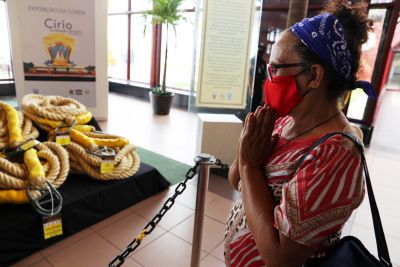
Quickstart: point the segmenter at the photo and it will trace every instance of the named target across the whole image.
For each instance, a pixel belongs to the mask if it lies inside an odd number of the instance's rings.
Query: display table
[[[64,201],[62,211],[63,235],[44,240],[43,233],[42,217],[28,204],[22,205],[0,205],[0,266],[7,266],[22,259],[71,235],[84,229],[161,191],[168,187],[170,184],[156,169],[148,165],[141,163],[139,171],[134,175],[126,179],[114,181],[99,181],[83,175],[70,174],[65,182],[59,189]],[[99,128],[96,122],[92,120],[91,124]]]
[[[139,171],[133,176],[127,179],[116,181],[97,181],[86,176],[76,175],[70,175],[59,190],[64,199],[64,203],[62,211],[63,231],[63,236],[55,237],[44,241],[43,234],[42,219],[33,209],[30,205],[0,205],[0,266],[7,266],[23,258],[57,242],[64,238],[84,229],[130,206],[163,190],[169,186],[169,182],[163,178],[157,170],[148,165],[141,163]]]
[[[228,114],[217,114],[199,113],[198,118],[197,137],[196,154],[206,153],[214,156],[230,166],[234,161],[236,156],[238,143],[242,129],[242,121],[234,115]]]

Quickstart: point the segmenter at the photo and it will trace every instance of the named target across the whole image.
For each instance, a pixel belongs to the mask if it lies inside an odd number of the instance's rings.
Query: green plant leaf
[[[166,25],[168,30],[168,25],[172,26],[174,30],[175,36],[176,38],[176,30],[175,26],[182,20],[186,21],[186,19],[183,15],[183,12],[179,8],[181,4],[182,4],[184,0],[153,0],[153,9],[144,11],[143,16],[146,21],[149,21],[150,16],[152,25],[162,24],[160,25]],[[166,91],[165,85],[161,89],[153,90],[154,94],[157,90],[161,91],[163,95],[168,95],[173,94]],[[166,46],[166,54],[167,56],[168,39],[168,35],[167,33]],[[166,72],[167,58],[164,63],[164,70]],[[144,29],[144,35],[146,30],[146,25]],[[165,78],[162,83],[165,84]]]

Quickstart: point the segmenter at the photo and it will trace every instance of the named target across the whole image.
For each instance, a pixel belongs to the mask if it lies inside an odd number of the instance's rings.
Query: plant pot
[[[153,92],[149,92],[150,102],[152,105],[153,110],[154,114],[161,115],[167,115],[169,114],[172,103],[172,101],[174,94],[168,95],[163,95],[153,94]]]

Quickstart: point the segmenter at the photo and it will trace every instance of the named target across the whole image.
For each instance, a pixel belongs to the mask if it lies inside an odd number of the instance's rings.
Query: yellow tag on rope
[[[106,156],[102,156],[101,164],[100,169],[101,174],[106,174],[115,172],[114,171],[114,166],[115,168],[114,160],[115,156],[112,156],[108,155]]]
[[[44,217],[43,219],[43,223],[44,239],[48,239],[53,237],[58,236],[63,234],[62,223],[61,216],[59,215],[55,216],[49,217]]]
[[[28,149],[35,147],[38,143],[39,145],[39,141],[35,140],[31,140],[25,143],[26,144],[21,145],[21,148],[25,151],[30,150]]]
[[[56,143],[63,146],[65,145],[69,145],[71,142],[70,135],[68,134],[63,133],[61,134],[56,133]]]

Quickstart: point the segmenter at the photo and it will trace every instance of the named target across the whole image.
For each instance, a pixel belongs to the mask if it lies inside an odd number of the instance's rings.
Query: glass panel
[[[152,8],[152,0],[130,0],[131,2],[131,10],[137,12],[137,11],[141,11],[148,10]],[[117,1],[119,0],[115,0]]]
[[[392,0],[372,0],[371,3],[371,4],[382,3],[390,3],[394,1]]]
[[[194,0],[183,0],[183,1],[179,8],[182,9],[194,9],[195,7],[196,1]]]
[[[113,15],[108,17],[108,76],[114,78],[127,79],[127,54],[128,36],[127,32],[128,16],[126,15]]]
[[[124,12],[128,11],[128,0],[108,0],[108,13]]]
[[[280,33],[284,30],[286,26],[287,12],[279,11],[264,11],[262,14],[262,19],[261,25],[259,43],[266,46],[266,51],[263,57],[268,64],[272,46],[278,38]]]
[[[8,79],[12,78],[12,73],[10,53],[10,47],[8,31],[8,27],[6,9],[5,2],[1,1],[0,2],[0,56],[0,79]]]
[[[400,52],[396,52],[398,53],[395,53],[393,59],[389,75],[387,86],[388,89],[393,89],[400,90]]]
[[[132,15],[131,20],[131,59],[130,80],[138,82],[147,83],[151,82],[150,81],[151,55],[152,41],[152,29],[151,25],[147,27],[144,35],[144,29],[145,23],[142,15]]]
[[[167,74],[166,81],[167,87],[180,88],[178,89],[190,90],[190,86],[192,71],[193,51],[194,39],[193,41],[194,33],[194,29],[195,13],[193,12],[186,13],[187,22],[183,21],[178,25],[176,27],[176,36],[173,27],[169,29],[168,51],[167,68]],[[165,52],[165,35],[166,29],[164,25],[163,30],[163,45],[161,54],[161,79],[160,84],[162,82]]]
[[[290,0],[264,0],[263,6],[266,7],[268,7],[268,5],[285,5],[289,6],[289,4]]]
[[[371,81],[376,59],[381,38],[384,21],[386,13],[386,9],[371,9],[369,12],[369,18],[373,20],[374,25],[373,27],[374,29],[372,33],[370,31],[368,41],[362,47],[362,51],[360,63],[360,69],[358,75],[358,79],[362,80]],[[362,120],[363,118],[365,107],[368,99],[367,95],[361,92],[353,91],[351,95],[349,106],[347,113],[347,117],[355,119]]]

